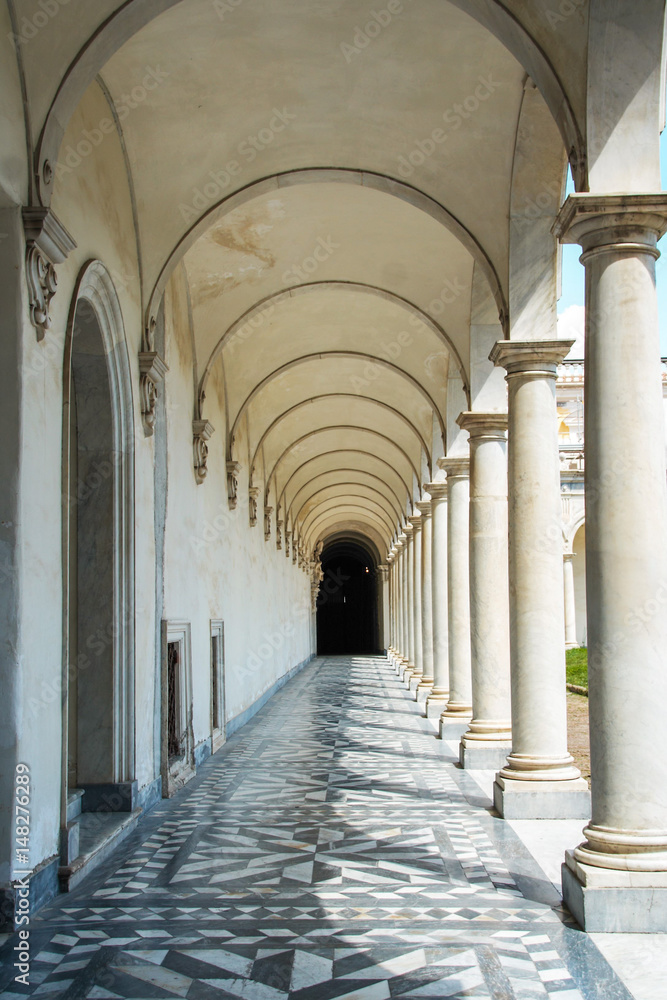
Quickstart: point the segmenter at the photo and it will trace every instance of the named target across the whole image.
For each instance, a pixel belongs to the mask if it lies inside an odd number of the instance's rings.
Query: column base
[[[408,661],[404,661],[401,672],[401,678],[404,683],[408,685],[411,678],[414,673],[415,668],[413,664]]]
[[[511,740],[503,741],[495,741],[469,740],[464,736],[461,740],[459,750],[459,762],[461,767],[465,769],[484,770],[498,770],[504,765],[512,747]]]
[[[428,695],[425,706],[425,714],[427,718],[440,718],[443,710],[446,706],[448,698],[447,694],[440,695],[435,688]]]
[[[571,851],[566,851],[566,860],[562,867],[562,885],[564,902],[576,921],[586,932],[649,933],[667,932],[667,872],[630,872],[581,864],[577,862]]]
[[[513,780],[497,775],[493,787],[495,808],[502,818],[509,819],[589,819],[591,814],[590,792],[586,781],[582,778],[559,781],[539,780]]]
[[[423,674],[419,673],[413,673],[408,681],[408,690],[413,691],[417,690],[422,680]]]
[[[459,721],[446,718],[441,715],[439,722],[439,738],[446,741],[455,742],[459,741],[464,735],[468,727],[468,721],[460,720]]]
[[[449,700],[442,713],[443,720],[445,718],[460,721],[471,722],[473,717],[472,704],[460,703],[453,702]]]
[[[425,679],[423,676],[416,690],[416,698],[417,702],[426,701],[432,692],[434,683],[432,679],[431,680]]]

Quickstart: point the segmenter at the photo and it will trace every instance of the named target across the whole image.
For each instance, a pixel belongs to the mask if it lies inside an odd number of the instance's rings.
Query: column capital
[[[448,493],[448,484],[445,482],[435,482],[433,483],[428,483],[424,484],[425,488],[431,496],[431,503],[440,500],[447,499]]]
[[[485,413],[468,411],[460,414],[456,421],[461,428],[468,431],[471,440],[485,437],[505,440],[508,424],[508,413]]]
[[[505,368],[509,377],[519,375],[529,376],[531,375],[557,377],[557,367],[565,358],[574,344],[574,340],[524,341],[503,340],[495,343],[489,355],[489,359],[495,366]]]
[[[617,194],[571,194],[561,208],[551,231],[561,242],[580,244],[585,252],[599,248],[616,249],[626,248],[650,252],[657,257],[656,241],[667,231],[667,192],[657,193]]]
[[[469,478],[470,472],[470,462],[469,457],[447,457],[438,459],[437,463],[439,468],[446,473],[448,480],[456,478]]]
[[[388,580],[389,566],[385,564],[380,564],[377,568],[382,575],[384,581]]]
[[[430,517],[432,513],[432,504],[431,500],[423,500],[416,503],[416,505],[420,511],[423,519]]]
[[[404,547],[407,543],[407,537],[403,532],[398,537],[395,546],[398,554]]]
[[[413,525],[410,522],[410,518],[408,518],[408,523],[405,524],[403,528],[403,533],[406,539],[406,542],[412,538],[414,531]]]
[[[419,532],[422,527],[422,519],[421,515],[414,515],[409,517],[408,519],[415,533]]]

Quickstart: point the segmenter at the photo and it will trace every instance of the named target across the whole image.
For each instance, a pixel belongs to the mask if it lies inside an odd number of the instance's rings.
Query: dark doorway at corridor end
[[[369,654],[379,652],[378,603],[378,575],[373,558],[363,546],[351,541],[338,541],[325,548],[322,556],[323,580],[320,587],[317,605],[317,639],[319,655]]]

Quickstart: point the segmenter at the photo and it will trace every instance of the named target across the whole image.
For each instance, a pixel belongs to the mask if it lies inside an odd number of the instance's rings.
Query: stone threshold
[[[133,831],[139,819],[144,813],[143,809],[139,808],[130,813],[111,812],[107,813],[83,813],[80,817],[80,854],[68,865],[58,867],[58,874],[60,892],[68,892],[74,889],[81,881],[86,876],[105,860],[118,845]]]

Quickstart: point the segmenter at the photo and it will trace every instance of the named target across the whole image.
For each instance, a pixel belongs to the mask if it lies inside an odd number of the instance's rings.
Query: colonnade
[[[567,853],[563,871],[564,900],[580,923],[590,930],[666,930],[667,926],[667,731],[664,721],[667,687],[667,617],[661,595],[667,592],[667,500],[655,275],[656,241],[667,227],[667,195],[573,195],[564,204],[553,230],[560,240],[582,244],[587,286],[586,400],[586,535],[591,791],[581,777],[567,748],[564,600],[572,600],[571,566],[563,566],[555,385],[558,366],[572,345],[563,341],[498,341],[489,359],[505,370],[508,389],[507,413],[465,412],[457,422],[469,434],[468,453],[441,458],[436,482],[424,484],[425,493],[389,553],[390,655],[400,674],[418,678],[417,697],[426,694],[425,714],[440,719],[441,736],[460,735],[460,766],[495,769],[494,806],[503,818],[580,818],[588,820],[582,845]]]

